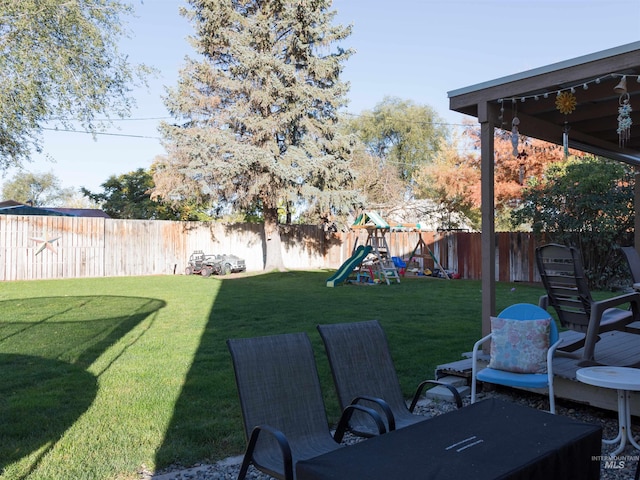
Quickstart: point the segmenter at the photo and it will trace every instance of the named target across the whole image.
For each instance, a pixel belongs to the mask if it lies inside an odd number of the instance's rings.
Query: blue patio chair
[[[547,388],[549,396],[549,411],[555,415],[555,403],[553,387],[553,355],[561,342],[555,322],[547,311],[535,305],[522,303],[513,305],[502,311],[498,316],[492,319],[492,327],[496,326],[491,333],[474,344],[472,358],[471,404],[475,402],[478,381],[506,386],[538,389]],[[491,353],[491,360],[488,366],[482,370],[478,370],[478,358],[480,347],[488,340],[492,340]],[[531,360],[536,357],[536,362]],[[518,359],[518,355],[524,358]]]

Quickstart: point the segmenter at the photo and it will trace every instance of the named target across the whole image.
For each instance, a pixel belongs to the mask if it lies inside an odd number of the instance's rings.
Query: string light
[[[634,75],[613,73],[585,82],[584,81],[580,82],[575,85],[567,87],[554,91],[542,93],[542,97],[546,99],[551,95],[555,94],[557,96],[564,92],[576,93],[576,87],[582,87],[583,90],[588,90],[590,84],[600,84],[602,80],[609,78],[621,78],[625,76],[628,78],[636,78],[636,82],[640,84],[640,75]],[[510,99],[513,104],[518,100],[522,103],[532,99],[535,100],[539,100],[541,94],[539,93],[523,96],[507,98],[502,98],[498,100],[498,103],[508,102]]]

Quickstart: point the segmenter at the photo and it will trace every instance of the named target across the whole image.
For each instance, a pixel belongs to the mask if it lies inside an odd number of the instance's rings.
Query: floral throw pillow
[[[549,346],[549,335],[551,318],[536,320],[514,320],[495,317],[491,317],[491,326],[492,336],[489,368],[519,373],[547,373],[546,357]]]

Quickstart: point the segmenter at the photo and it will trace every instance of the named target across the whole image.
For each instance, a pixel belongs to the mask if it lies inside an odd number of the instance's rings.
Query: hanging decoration
[[[518,157],[519,153],[518,149],[519,139],[519,131],[518,126],[520,122],[519,118],[516,116],[513,117],[512,124],[511,141],[513,148],[512,152],[513,156]]]
[[[575,95],[570,91],[564,91],[557,94],[555,105],[558,110],[565,115],[565,119],[563,133],[563,149],[565,158],[569,157],[569,133],[570,127],[566,116],[575,110],[577,103]]]
[[[513,114],[512,122],[511,141],[513,149],[512,152],[513,156],[517,157],[519,154],[518,148],[519,140],[519,131],[518,127],[520,123],[520,121],[517,115],[517,104],[514,98],[513,100],[512,98]]]
[[[546,99],[555,94],[555,108],[565,116],[562,142],[562,146],[566,158],[569,150],[569,137],[570,125],[566,117],[577,109],[577,99],[575,94],[578,89],[587,90],[591,84],[598,84],[607,79],[620,79],[614,90],[619,95],[618,116],[618,125],[617,132],[619,136],[619,144],[622,148],[630,138],[630,129],[632,125],[630,96],[627,90],[627,78],[635,79],[636,83],[640,84],[640,75],[633,75],[618,73],[611,73],[599,77],[595,77],[569,86],[565,86],[555,91],[538,92],[516,97],[504,97],[497,100],[500,105],[499,121],[501,126],[505,126],[504,111],[504,102],[512,101],[513,108],[511,139],[514,156],[518,157],[519,135],[519,128],[520,120],[517,115],[517,104],[526,102],[530,100],[538,101],[542,99]]]
[[[567,121],[565,121],[563,133],[563,148],[565,160],[569,155],[569,134],[570,126]]]
[[[632,120],[630,115],[632,111],[632,108],[629,102],[629,94],[625,93],[620,98],[618,112],[619,112],[618,119],[618,125],[617,132],[619,136],[619,146],[624,147],[626,141],[630,140],[630,128],[632,124]]]
[[[576,97],[570,91],[566,91],[558,93],[555,104],[557,109],[562,113],[566,115],[570,114],[575,110],[577,103]]]
[[[614,88],[614,92],[620,94],[617,121],[618,119],[618,125],[617,132],[619,136],[619,146],[624,147],[625,143],[630,139],[630,128],[632,124],[631,115],[632,109],[630,103],[630,96],[627,91],[626,82],[626,76],[623,76],[620,82]]]
[[[554,91],[549,91],[542,93],[534,93],[527,95],[515,97],[507,97],[498,99],[498,103],[502,103],[510,100],[524,103],[530,100],[539,101],[541,98],[546,99],[553,95],[556,95],[556,102],[558,96],[564,93],[574,95],[578,89],[588,90],[591,84],[599,84],[604,80],[611,78],[616,79],[624,77],[629,78],[635,78],[636,82],[640,85],[640,75],[633,75],[616,73],[606,74],[606,75],[577,83],[571,86],[567,86]]]

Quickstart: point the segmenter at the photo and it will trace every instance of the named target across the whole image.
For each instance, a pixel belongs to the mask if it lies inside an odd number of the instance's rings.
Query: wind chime
[[[569,141],[569,134],[570,126],[568,122],[567,116],[575,110],[577,103],[575,95],[570,91],[561,91],[563,92],[558,92],[555,103],[558,110],[565,115],[565,118],[563,134],[563,146],[565,158],[568,157]]]
[[[512,100],[513,108],[512,129],[511,136],[511,140],[513,149],[512,152],[513,156],[518,157],[519,155],[518,147],[519,143],[519,127],[520,121],[517,115],[517,104],[514,99]]]
[[[501,128],[505,127],[504,115],[505,109],[505,102],[511,100],[512,108],[511,136],[512,152],[515,157],[522,157],[523,153],[518,152],[519,140],[519,130],[520,120],[518,116],[517,101],[524,102],[532,99],[536,101],[542,98],[546,99],[554,93],[556,94],[555,105],[557,110],[564,115],[564,124],[562,142],[565,158],[569,156],[569,134],[571,127],[567,117],[577,108],[577,100],[575,94],[577,88],[581,86],[583,90],[588,90],[590,83],[600,84],[603,78],[620,78],[619,82],[614,88],[614,92],[619,95],[618,108],[618,125],[616,131],[619,137],[619,147],[624,148],[626,143],[630,140],[632,121],[631,117],[632,109],[630,102],[630,95],[627,90],[627,77],[635,78],[640,85],[640,75],[612,73],[596,78],[553,92],[537,93],[516,98],[499,98],[500,112],[499,117]]]
[[[519,140],[519,131],[518,127],[521,122],[517,116],[517,106],[516,99],[511,99],[512,107],[512,125],[511,134],[512,152],[513,156],[518,157],[520,154],[518,150]],[[504,126],[505,122],[504,121],[504,99],[500,99],[500,113],[499,118],[501,126]]]
[[[620,95],[619,99],[618,114],[617,121],[618,119],[618,125],[617,132],[619,136],[619,146],[624,147],[626,142],[630,139],[630,130],[632,123],[631,115],[632,109],[630,103],[630,96],[627,91],[626,80],[626,76],[622,76],[622,78],[618,84],[614,88],[614,92]]]

